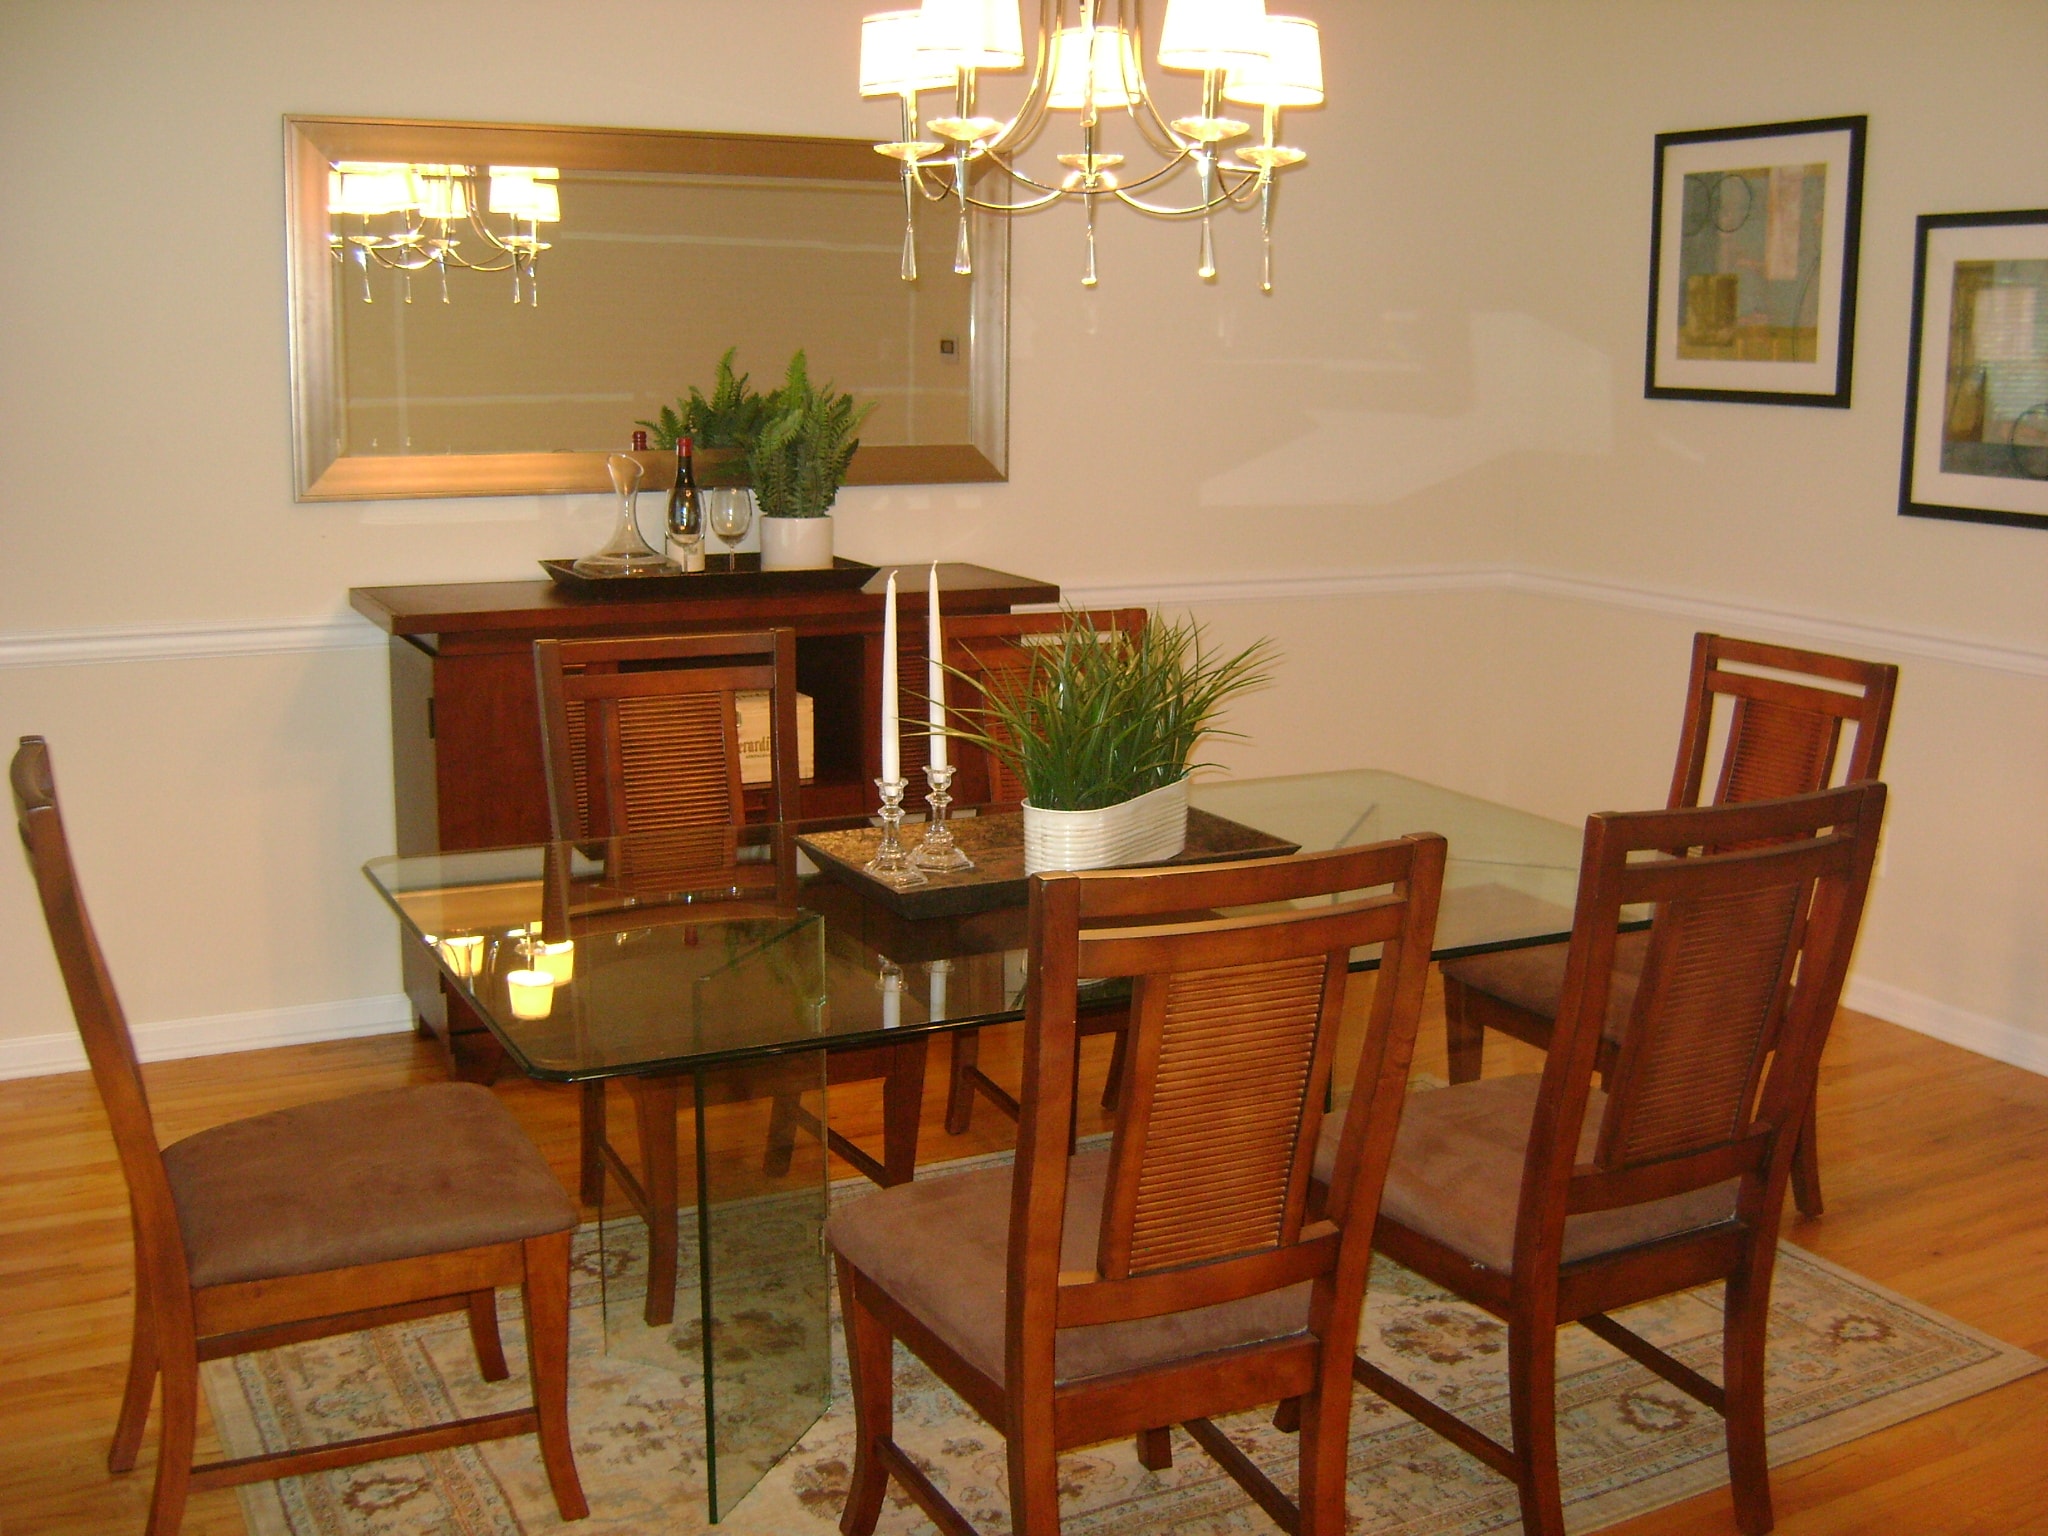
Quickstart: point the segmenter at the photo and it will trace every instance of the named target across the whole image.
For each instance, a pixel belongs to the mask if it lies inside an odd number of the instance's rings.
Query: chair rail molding
[[[1078,606],[1167,605],[1326,599],[1336,597],[1496,591],[1545,596],[1660,613],[1710,628],[1744,632],[1758,630],[1817,641],[1842,649],[1935,661],[2048,680],[2048,646],[2026,647],[1816,615],[1762,605],[1507,565],[1469,565],[1310,575],[1096,585],[1061,583],[1069,599]]]
[[[196,622],[138,626],[111,626],[52,631],[0,633],[0,669],[82,664],[225,658],[350,649],[383,649],[386,637],[368,622],[352,614],[344,616],[266,620]]]
[[[1083,607],[1189,605],[1491,591],[1523,593],[1661,613],[1720,630],[1763,630],[1847,649],[1922,659],[2048,680],[2048,646],[2020,646],[1805,613],[1764,605],[1507,565],[1477,564],[1208,580],[1062,585],[1070,602]],[[0,633],[0,669],[75,664],[197,659],[384,647],[385,636],[368,622],[352,615]]]

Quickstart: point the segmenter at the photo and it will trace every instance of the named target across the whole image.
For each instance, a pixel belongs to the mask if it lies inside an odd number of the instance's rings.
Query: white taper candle
[[[883,640],[881,722],[881,778],[892,782],[901,778],[898,707],[898,646],[896,573],[892,570],[887,581]]]
[[[930,734],[930,764],[937,769],[948,765],[947,744],[945,734],[944,676],[939,587],[935,561],[930,568],[928,592],[928,722]]]

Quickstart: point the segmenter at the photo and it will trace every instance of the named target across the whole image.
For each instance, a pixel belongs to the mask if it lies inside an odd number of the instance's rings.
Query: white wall
[[[1275,691],[1245,706],[1241,771],[1377,762],[1566,817],[1662,797],[1691,629],[1769,635],[1900,660],[1891,840],[1853,996],[1878,1011],[2048,1070],[2048,966],[2037,938],[2048,877],[2048,819],[2039,790],[2048,726],[2048,535],[1897,518],[1895,491],[1914,214],[2048,204],[2048,7],[2014,0],[1300,0],[1323,24],[1333,105],[1289,120],[1312,157],[1281,198],[1279,292],[1260,297],[1248,222],[1226,228],[1217,285],[1193,278],[1194,231],[1105,215],[1100,289],[1079,288],[1079,218],[1066,209],[1019,222],[1013,260],[1012,482],[1001,487],[856,490],[841,498],[841,548],[876,559],[965,558],[1059,580],[1080,594],[1137,593],[1189,603],[1225,637],[1273,634],[1291,658]],[[150,4],[17,0],[0,11],[0,550],[0,736],[50,735],[90,896],[132,1013],[161,1050],[384,1027],[400,1021],[389,924],[353,867],[391,843],[380,637],[345,611],[349,585],[525,576],[536,558],[596,543],[606,518],[598,497],[302,506],[290,501],[280,116],[300,112],[882,135],[890,114],[851,89],[861,0]],[[1642,400],[1639,369],[1653,134],[1851,112],[1871,115],[1854,409],[1843,412]],[[60,1061],[68,1022],[24,875],[0,859],[0,1072]]]

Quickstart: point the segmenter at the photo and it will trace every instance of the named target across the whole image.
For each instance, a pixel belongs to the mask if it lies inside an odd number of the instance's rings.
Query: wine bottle
[[[675,481],[668,498],[666,514],[667,555],[683,572],[701,572],[705,569],[703,512],[692,463],[692,440],[687,436],[679,436],[676,443],[677,461]]]

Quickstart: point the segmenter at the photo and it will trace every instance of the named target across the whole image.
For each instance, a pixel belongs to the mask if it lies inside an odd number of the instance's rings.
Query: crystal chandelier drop
[[[449,268],[485,273],[512,272],[514,303],[538,304],[537,259],[551,245],[540,238],[540,225],[560,221],[557,167],[490,166],[486,178],[474,166],[356,161],[331,163],[328,176],[329,245],[338,263],[354,262],[360,272],[362,301],[373,302],[369,275],[372,265],[404,274],[403,302],[412,303],[411,274],[432,268],[439,275],[442,302],[449,302],[447,275]],[[474,234],[483,249],[474,259],[460,249],[466,234]],[[505,228],[492,228],[490,217],[505,219]]]
[[[1168,0],[1156,55],[1162,69],[1198,73],[1202,85],[1194,113],[1169,118],[1154,102],[1144,66],[1143,0],[1040,0],[1033,69],[1021,107],[1008,119],[984,114],[977,99],[982,74],[1023,69],[1026,56],[1017,0],[923,0],[921,8],[880,12],[863,21],[860,82],[862,96],[900,98],[901,136],[874,148],[900,162],[906,221],[901,276],[916,279],[915,220],[918,201],[954,201],[959,215],[954,271],[970,273],[969,209],[1011,215],[1078,198],[1087,228],[1083,285],[1096,285],[1095,230],[1097,205],[1106,197],[1158,217],[1200,220],[1199,277],[1215,278],[1213,215],[1221,209],[1259,207],[1263,247],[1262,289],[1271,292],[1273,199],[1276,173],[1305,161],[1305,153],[1277,140],[1280,109],[1320,105],[1324,98],[1318,27],[1306,18],[1266,15],[1263,0]],[[1074,113],[1079,129],[1078,149],[1055,156],[1063,171],[1034,176],[1018,159],[1056,113]],[[1105,144],[1106,118],[1126,112],[1156,163],[1132,168]],[[1157,202],[1161,184],[1185,169],[1193,176],[1192,198],[1178,203]],[[951,110],[920,123],[918,94],[931,89],[952,92]],[[1226,104],[1263,109],[1262,137],[1248,143],[1249,123],[1224,115]],[[1009,183],[1006,201],[992,201],[979,189],[992,169]]]

